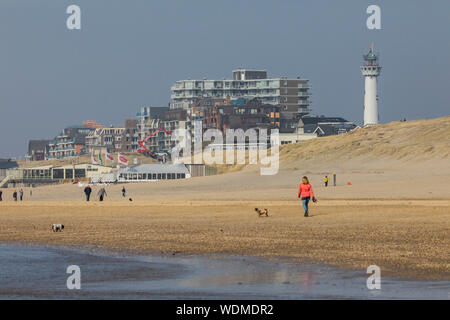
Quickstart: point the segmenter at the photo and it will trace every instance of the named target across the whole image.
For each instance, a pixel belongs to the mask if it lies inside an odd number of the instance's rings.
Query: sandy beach
[[[0,242],[102,247],[117,251],[136,253],[245,255],[302,262],[323,264],[364,271],[371,264],[379,265],[384,275],[427,280],[450,280],[450,190],[449,141],[441,138],[448,137],[450,117],[436,120],[399,124],[400,129],[391,124],[362,130],[358,133],[318,139],[282,148],[280,152],[280,172],[274,176],[261,176],[257,167],[248,167],[243,170],[214,176],[172,181],[126,184],[128,196],[121,198],[121,185],[105,186],[108,194],[105,202],[94,201],[85,203],[81,187],[70,184],[34,188],[31,199],[25,187],[25,201],[16,203],[12,201],[12,189],[3,189],[3,200],[0,204]],[[311,217],[305,219],[297,197],[298,183],[303,174],[309,177],[319,202],[311,206]],[[323,175],[337,174],[337,186],[323,187]],[[383,130],[382,151],[377,144],[365,146],[358,141],[369,141],[380,134]],[[269,208],[269,218],[258,218],[254,211],[255,207]],[[50,229],[53,223],[65,224],[65,232],[53,233]],[[409,145],[412,154],[403,153]],[[94,186],[94,195],[100,187]]]
[[[145,201],[131,203],[127,201],[100,203],[61,202],[15,203],[2,204],[0,242],[27,242],[57,245],[93,245],[114,250],[138,253],[229,254],[252,255],[270,258],[285,257],[300,261],[327,264],[348,268],[363,270],[373,263],[380,266],[385,274],[431,280],[450,279],[450,242],[448,224],[450,220],[450,200],[418,201],[403,201],[387,200],[382,202],[349,200],[322,200],[312,211],[311,218],[304,219],[297,201],[257,201],[176,201],[168,203]],[[270,218],[257,218],[253,210],[256,205],[270,208]],[[50,228],[52,223],[65,223],[66,229],[61,233],[51,233]]]

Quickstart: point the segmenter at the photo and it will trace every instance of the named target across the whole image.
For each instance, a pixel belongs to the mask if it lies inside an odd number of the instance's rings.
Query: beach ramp
[[[13,180],[13,178],[12,180],[13,176],[7,176],[1,181],[0,182],[0,188],[4,188],[8,186],[9,181]]]

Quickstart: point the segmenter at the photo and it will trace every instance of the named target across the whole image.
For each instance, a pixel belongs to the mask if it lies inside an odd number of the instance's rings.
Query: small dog
[[[52,227],[52,231],[55,232],[60,232],[64,229],[64,225],[60,224],[53,224]]]
[[[258,217],[264,216],[264,214],[267,218],[268,216],[268,209],[261,209],[255,208],[256,213],[257,211]]]

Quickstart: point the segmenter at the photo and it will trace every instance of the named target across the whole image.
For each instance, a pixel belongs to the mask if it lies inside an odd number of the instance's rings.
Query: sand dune
[[[436,119],[405,122],[393,122],[388,124],[358,129],[346,134],[320,138],[282,147],[280,154],[280,159],[284,165],[299,164],[299,160],[311,160],[316,163],[340,160],[352,160],[356,158],[359,160],[380,161],[388,159],[402,161],[411,161],[445,159],[449,160],[450,152],[450,116]]]

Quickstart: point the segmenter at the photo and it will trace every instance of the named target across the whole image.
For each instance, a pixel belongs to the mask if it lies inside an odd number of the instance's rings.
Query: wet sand
[[[68,201],[53,202],[43,201],[15,203],[3,202],[0,206],[0,243],[31,243],[108,248],[114,251],[134,253],[148,253],[168,255],[186,254],[205,255],[214,254],[255,256],[270,259],[282,257],[295,262],[325,264],[347,269],[364,270],[371,264],[378,265],[385,276],[394,276],[420,280],[449,280],[450,276],[449,200],[389,200],[381,201],[359,200],[323,200],[311,207],[311,217],[304,219],[299,201],[231,201],[221,200],[199,201],[123,201],[94,202]],[[258,218],[254,211],[255,206],[269,208],[269,217]],[[65,224],[64,232],[54,233],[50,230],[52,222]]]
[[[450,288],[450,281],[425,282],[397,280],[382,276],[381,290],[369,290],[366,285],[368,275],[364,272],[344,271],[326,266],[283,262],[273,262],[252,257],[234,256],[221,257],[213,256],[202,257],[141,255],[124,255],[101,251],[70,249],[65,248],[0,245],[0,255],[2,276],[0,280],[0,299],[242,299],[429,299],[447,299]],[[81,272],[81,290],[68,290],[65,284],[69,275],[65,271],[69,265],[77,265]]]

